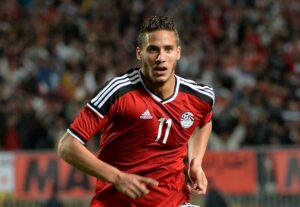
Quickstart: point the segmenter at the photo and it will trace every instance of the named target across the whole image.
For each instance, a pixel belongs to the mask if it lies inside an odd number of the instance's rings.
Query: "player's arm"
[[[67,131],[60,140],[58,147],[58,155],[64,160],[73,166],[88,174],[98,178],[104,181],[112,183],[115,188],[119,191],[132,198],[137,198],[142,196],[148,193],[149,191],[146,186],[147,184],[158,185],[157,181],[150,178],[144,177],[138,175],[125,173],[110,165],[100,160],[90,151],[82,144],[70,134]]]
[[[193,133],[189,141],[188,145],[189,167],[189,175],[191,180],[191,184],[188,185],[188,188],[191,193],[198,195],[204,194],[206,193],[207,185],[207,179],[204,172],[202,168],[202,162],[204,157],[208,142],[208,140],[212,130],[212,125],[211,121],[202,126],[203,127],[197,127]]]

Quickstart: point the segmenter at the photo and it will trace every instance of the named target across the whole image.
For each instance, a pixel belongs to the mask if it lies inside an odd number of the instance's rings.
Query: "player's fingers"
[[[144,183],[140,181],[138,181],[134,183],[134,188],[135,188],[134,190],[135,192],[139,197],[145,195],[149,193],[149,191]]]
[[[135,199],[136,198],[140,197],[139,193],[135,192],[135,190],[130,189],[126,189],[128,190],[124,191],[124,195],[125,194],[131,198]]]
[[[208,183],[206,176],[203,176],[202,179],[201,183],[199,183],[199,187],[203,190],[204,193],[206,193],[206,191]]]
[[[146,184],[154,185],[158,185],[158,182],[155,180],[151,178],[141,176],[137,176],[138,179],[136,180],[139,182],[135,182],[135,186],[136,190],[140,191],[135,193],[139,193],[139,196],[145,195],[149,193],[149,191],[147,187],[146,188]]]
[[[135,193],[139,194],[139,196],[144,195],[149,193],[149,191],[146,185],[147,184],[154,185],[158,185],[158,182],[155,180],[151,178],[147,177],[139,176],[140,175],[135,175],[135,178],[132,183],[133,184],[136,191],[139,191]]]
[[[198,190],[197,190],[192,186],[189,184],[187,186],[189,193],[193,194],[194,195],[198,195]]]
[[[133,180],[130,184],[127,185],[126,189],[123,190],[123,194],[124,193],[130,197],[136,199],[134,198],[138,198],[148,193],[149,191],[143,183],[141,183],[137,180]]]
[[[145,189],[135,188],[137,187],[134,188],[131,190],[133,193],[135,197],[133,198],[138,198],[143,196],[147,194],[148,192],[147,188],[145,191]]]
[[[137,175],[136,174],[133,178],[133,179],[129,188],[134,195],[134,198],[137,198],[145,195],[149,193],[149,191],[145,184],[158,185],[158,182],[155,180],[151,178],[141,176]]]
[[[200,175],[200,178],[194,181],[193,184],[193,188],[196,189],[198,188],[199,189],[205,193],[207,188],[207,183],[208,185],[207,179],[204,173],[201,177]]]
[[[205,189],[203,183],[195,183],[191,186],[192,188],[193,189],[198,192],[204,192],[205,194]]]
[[[122,182],[116,185],[115,186],[117,190],[130,197],[131,198],[137,198],[142,196],[148,193],[149,192],[144,183],[140,182],[138,178],[135,176],[129,176],[127,181]]]
[[[196,186],[189,184],[187,186],[189,192],[194,195],[204,195],[205,193],[206,192],[202,189],[198,187],[200,186]]]
[[[148,184],[157,186],[159,183],[158,181],[148,177],[145,177],[139,176],[141,182]]]

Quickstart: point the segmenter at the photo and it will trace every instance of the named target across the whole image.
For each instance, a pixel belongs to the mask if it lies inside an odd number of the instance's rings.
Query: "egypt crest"
[[[194,117],[193,113],[189,112],[184,112],[186,113],[183,113],[181,117],[181,121],[180,121],[183,128],[188,128],[192,126],[194,122]]]

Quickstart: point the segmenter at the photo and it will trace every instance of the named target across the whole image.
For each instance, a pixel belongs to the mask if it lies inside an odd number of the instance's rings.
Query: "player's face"
[[[137,49],[137,59],[141,60],[142,66],[142,70],[144,77],[145,75],[146,80],[153,84],[159,84],[157,85],[163,84],[174,81],[174,76],[176,64],[180,57],[180,47],[178,46],[176,36],[174,32],[165,30],[161,30],[153,32],[147,34],[144,42],[141,48],[139,46]]]

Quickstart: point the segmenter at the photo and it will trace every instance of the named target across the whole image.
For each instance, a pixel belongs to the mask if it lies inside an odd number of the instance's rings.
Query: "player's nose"
[[[165,55],[163,50],[160,50],[155,61],[157,65],[158,64],[159,64],[165,61]]]

